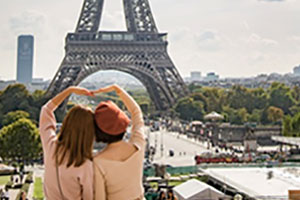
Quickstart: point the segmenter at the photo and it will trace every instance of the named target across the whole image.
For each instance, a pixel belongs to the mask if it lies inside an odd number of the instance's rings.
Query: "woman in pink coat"
[[[95,130],[93,110],[80,105],[74,106],[68,113],[64,119],[60,132],[56,136],[56,121],[54,112],[59,105],[71,94],[92,96],[92,93],[83,88],[77,87],[69,87],[50,100],[42,107],[39,125],[40,135],[43,147],[45,169],[44,180],[44,189],[45,197],[49,200],[93,200],[93,175],[92,152]]]

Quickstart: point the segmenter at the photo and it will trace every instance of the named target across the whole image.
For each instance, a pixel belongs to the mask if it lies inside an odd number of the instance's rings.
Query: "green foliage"
[[[268,115],[268,119],[272,122],[274,123],[282,120],[284,116],[284,114],[282,110],[282,109],[272,106],[270,106],[267,110]]]
[[[237,109],[246,108],[246,109],[248,113],[252,113],[254,109],[262,109],[266,107],[267,103],[267,95],[263,89],[261,88],[252,89],[248,89],[242,86],[238,85],[235,85],[227,94],[227,99],[229,106],[235,109]]]
[[[246,109],[245,108],[235,109],[232,108],[228,106],[224,106],[222,115],[223,114],[225,118],[225,121],[229,122],[233,124],[242,124],[248,121],[249,115]]]
[[[202,86],[196,85],[192,83],[193,84],[188,85],[188,88],[191,93],[199,92],[201,90]]]
[[[292,136],[298,136],[299,138],[300,134],[300,113],[299,113],[292,118],[291,119],[290,125],[291,131]]]
[[[222,90],[218,88],[203,88],[202,92],[204,97],[206,97],[206,101],[204,101],[205,105],[205,111],[208,113],[213,112],[211,111],[220,112],[222,111],[222,107],[224,102],[222,98]]]
[[[0,186],[5,185],[9,180],[10,182],[10,176],[2,176],[4,175],[0,176]]]
[[[21,161],[25,161],[33,159],[39,157],[41,150],[41,145],[38,131],[37,127],[33,124],[31,120],[23,118],[7,126],[3,127],[0,131],[0,156],[5,160]]]
[[[262,110],[258,109],[254,109],[250,115],[249,116],[248,121],[251,122],[260,123],[261,120]]]
[[[194,119],[195,113],[195,102],[198,101],[204,106],[200,110],[200,115],[207,114],[213,111],[220,113],[224,116],[224,121],[234,124],[243,124],[246,122],[254,122],[258,124],[272,124],[281,122],[285,115],[289,114],[294,115],[300,112],[300,87],[289,88],[285,84],[274,82],[268,90],[264,90],[263,88],[257,88],[251,89],[238,85],[236,85],[229,89],[213,88],[199,86],[192,84],[188,86],[192,94],[179,100],[177,104],[174,106],[174,110],[181,119],[187,120]],[[192,111],[194,108],[194,114]]]
[[[10,85],[2,91],[0,93],[0,128],[5,125],[2,124],[4,116],[8,113],[14,111],[21,110],[26,112],[30,114],[30,119],[34,121],[36,124],[39,119],[39,114],[41,106],[47,101],[44,97],[44,91],[37,90],[32,94],[30,94],[24,85],[20,84],[13,84],[11,85]]]
[[[283,135],[286,136],[293,136],[292,120],[292,117],[289,115],[285,117],[283,121]]]
[[[28,113],[24,111],[19,110],[17,111],[13,111],[6,114],[3,119],[2,124],[4,126],[6,126],[16,121],[17,121],[22,118],[27,118],[28,120],[29,116],[29,113]]]
[[[300,87],[296,86],[292,89],[291,95],[292,93],[292,96],[296,102],[297,101],[299,104],[300,102]]]
[[[2,111],[4,113],[17,110],[23,110],[23,106],[28,103],[27,100],[29,96],[29,93],[24,85],[20,84],[15,84],[13,85],[9,85],[3,92],[0,97],[0,101],[3,106]]]
[[[285,85],[284,84],[275,82],[275,83],[272,84],[269,90],[270,95],[269,104],[271,106],[278,107],[276,108],[281,108],[284,112],[285,113],[290,113],[290,112],[289,108],[293,106],[296,103],[294,99],[293,98],[291,89]]]
[[[204,113],[203,104],[201,101],[197,101],[190,97],[186,97],[179,100],[175,107],[175,110],[178,114],[179,112],[179,117],[184,120],[202,120],[203,118]]]
[[[43,186],[42,179],[40,177],[36,177],[38,178],[35,178],[34,187],[34,193],[33,195],[34,199],[38,200],[42,200],[44,199]]]

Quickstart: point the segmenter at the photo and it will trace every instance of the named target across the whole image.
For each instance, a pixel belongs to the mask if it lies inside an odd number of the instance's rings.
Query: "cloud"
[[[35,32],[39,32],[39,33],[43,32],[45,27],[46,21],[46,19],[44,15],[35,11],[25,11],[19,15],[11,17],[9,20],[9,24],[10,30],[14,32],[16,34],[22,32],[22,33],[27,32],[31,32],[29,33]]]
[[[300,36],[292,36],[288,39],[291,41],[295,41],[300,42]]]
[[[248,31],[250,31],[250,26],[247,21],[244,21],[243,24],[244,28]]]
[[[259,0],[257,1],[268,2],[283,2],[287,0]]]
[[[205,30],[201,32],[196,34],[195,35],[195,40],[199,49],[199,50],[210,51],[216,51],[221,49],[222,44],[223,40],[219,33],[217,31],[213,30]]]
[[[171,32],[170,35],[171,40],[176,41],[176,42],[179,41],[185,40],[189,38],[189,37],[193,35],[193,33],[189,28],[185,27],[181,27],[177,29],[176,30]]]
[[[251,34],[246,40],[246,43],[252,45],[257,45],[270,46],[274,46],[278,44],[278,42],[274,40],[266,38],[263,38],[257,34],[253,34],[255,33]]]

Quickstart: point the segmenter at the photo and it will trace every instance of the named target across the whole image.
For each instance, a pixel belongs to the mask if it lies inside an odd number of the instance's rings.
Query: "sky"
[[[178,70],[183,77],[189,76],[191,71],[200,71],[204,75],[209,72],[215,72],[222,77],[249,77],[264,73],[269,74],[274,72],[282,74],[292,72],[292,68],[300,64],[300,0],[150,0],[151,7],[159,32],[167,32],[169,44],[168,51]],[[19,34],[33,34],[35,38],[35,48],[33,78],[52,79],[58,68],[64,56],[64,40],[67,33],[74,31],[78,20],[83,0],[12,0],[6,1],[0,0],[0,79],[11,80],[16,78],[17,38]],[[126,30],[123,9],[122,0],[105,0],[103,15],[99,30]]]

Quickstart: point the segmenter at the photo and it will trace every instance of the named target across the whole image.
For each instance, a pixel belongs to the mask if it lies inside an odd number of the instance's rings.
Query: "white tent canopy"
[[[218,113],[214,111],[204,116],[204,119],[207,120],[222,120],[225,118],[223,116]]]
[[[226,196],[222,192],[202,182],[195,179],[191,179],[173,188],[173,190],[178,199],[179,200],[200,200],[198,199],[205,200],[220,200],[218,199],[223,198]]]

